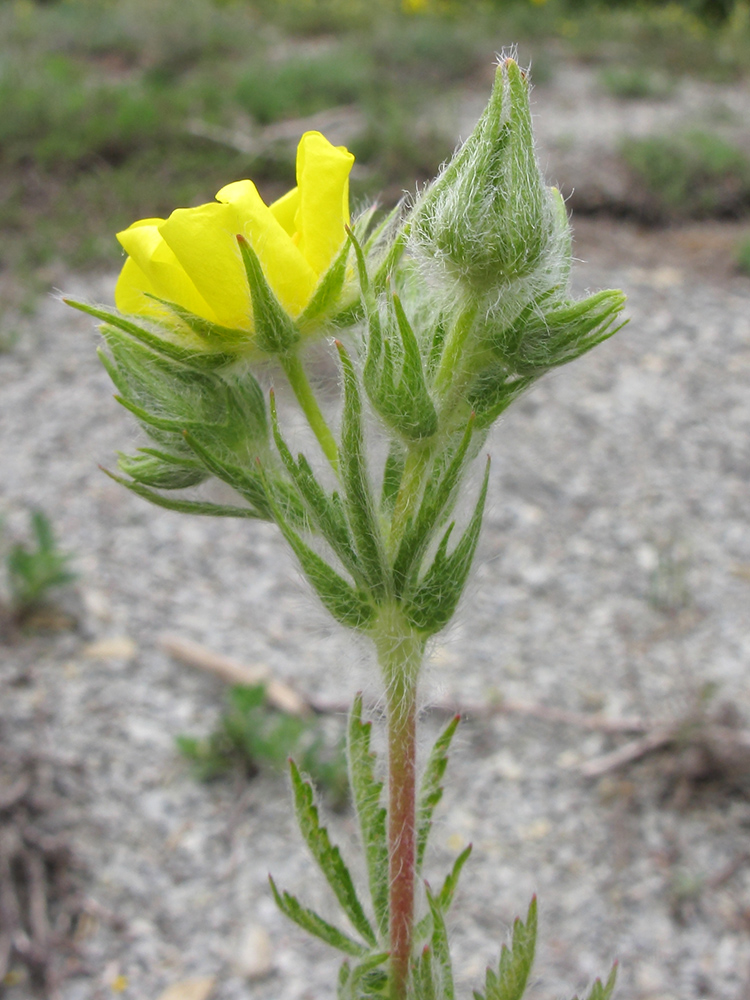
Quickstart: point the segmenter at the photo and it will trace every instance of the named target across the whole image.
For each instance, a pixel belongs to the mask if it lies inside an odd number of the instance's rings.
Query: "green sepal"
[[[321,318],[332,318],[337,301],[340,297],[346,276],[346,270],[349,252],[348,240],[344,240],[343,245],[316,287],[310,300],[297,321],[297,325],[300,331],[305,331],[311,326],[319,326]]]
[[[405,452],[401,443],[393,440],[385,463],[381,491],[381,509],[387,513],[392,513],[403,477],[405,466]]]
[[[426,895],[432,921],[432,929],[430,945],[430,950],[432,954],[432,975],[437,980],[436,987],[436,994],[443,1000],[454,1000],[455,994],[447,931],[442,911],[437,899],[433,895],[430,889],[426,884]]]
[[[473,515],[461,539],[451,554],[447,555],[447,548],[454,522],[448,527],[439,545],[431,566],[412,592],[407,594],[403,602],[404,615],[417,630],[429,635],[434,634],[446,625],[451,618],[459,601],[468,576],[480,532],[489,479],[489,462],[488,458],[483,484]]]
[[[180,435],[190,426],[201,426],[198,422],[160,417],[144,409],[120,394],[114,396],[116,401],[135,416],[144,427],[147,432],[152,427],[161,431],[166,431],[175,435]]]
[[[238,235],[237,239],[242,256],[252,301],[256,345],[260,350],[270,354],[286,353],[300,338],[300,333],[292,319],[279,302],[265,277],[259,258],[250,244],[243,236]]]
[[[484,336],[507,368],[518,376],[535,376],[574,360],[614,334],[626,324],[616,322],[625,305],[625,295],[621,291],[609,289],[595,293],[580,301],[552,302],[536,300],[526,307],[510,325]]]
[[[500,364],[488,369],[481,373],[470,390],[468,400],[475,414],[476,430],[485,430],[525,391],[536,381],[536,375],[521,378],[510,376],[504,365]]]
[[[351,967],[348,962],[343,962],[339,972],[337,990],[337,1000],[385,1000],[388,996],[388,975],[386,970],[382,967],[390,957],[388,952],[378,952],[369,955]]]
[[[510,949],[506,944],[502,946],[498,972],[487,968],[484,994],[474,991],[474,1000],[522,1000],[534,960],[537,930],[537,904],[535,895],[531,900],[525,925],[519,917],[515,919]],[[590,996],[588,1000],[600,1000]],[[605,996],[601,1000],[608,1000]]]
[[[303,779],[294,761],[290,760],[290,769],[293,789],[295,812],[300,831],[318,865],[351,923],[369,945],[376,947],[377,939],[357,895],[350,873],[342,858],[338,847],[331,844],[327,829],[320,824],[317,808],[314,803],[312,785]]]
[[[265,472],[259,467],[265,491],[273,517],[299,561],[304,574],[324,605],[335,619],[345,626],[364,631],[375,617],[375,608],[370,602],[366,593],[354,587],[343,578],[320,556],[307,545],[291,525]]]
[[[107,476],[130,491],[156,505],[172,511],[190,514],[258,519],[264,520],[268,519],[260,512],[251,508],[244,508],[199,501],[178,500],[174,498],[164,497],[153,490],[135,481],[129,481],[105,469],[101,469]]]
[[[320,917],[313,911],[302,906],[293,895],[287,892],[279,893],[273,879],[269,874],[269,881],[275,901],[281,911],[290,919],[307,932],[320,939],[327,944],[348,955],[358,957],[365,955],[368,951],[365,947]]]
[[[420,786],[416,810],[416,872],[421,872],[427,843],[431,828],[433,812],[443,795],[442,781],[447,765],[450,745],[460,721],[460,716],[456,715],[448,724],[436,741],[430,753]]]
[[[223,368],[233,363],[236,359],[234,355],[223,352],[205,352],[192,348],[182,346],[143,327],[136,324],[117,313],[70,299],[63,299],[65,303],[128,334],[156,352],[192,368],[211,371]]]
[[[610,1000],[614,992],[616,981],[618,966],[616,961],[611,970],[607,982],[603,984],[598,977],[593,984],[586,1000]],[[578,1000],[577,995],[573,1000]]]
[[[383,784],[375,778],[376,755],[370,750],[371,722],[362,723],[362,694],[357,693],[350,715],[348,734],[348,753],[351,786],[364,849],[371,897],[377,925],[381,938],[387,939],[389,920],[389,868],[386,827],[387,812],[380,802]]]
[[[344,503],[356,551],[360,560],[363,572],[374,595],[382,594],[386,587],[387,571],[379,523],[375,513],[367,471],[362,420],[362,402],[356,373],[352,362],[342,344],[337,340],[336,344],[342,365],[344,388],[344,401],[339,452],[340,470],[344,491]]]
[[[328,496],[324,489],[320,486],[306,457],[300,453],[296,462],[279,429],[274,393],[271,393],[271,416],[274,439],[281,459],[314,525],[329,544],[344,566],[359,584],[365,583],[353,545],[345,514],[338,495]]]
[[[146,296],[167,308],[192,332],[204,340],[210,345],[218,347],[252,347],[254,337],[250,331],[222,326],[196,314],[177,304],[145,291]]]
[[[169,490],[186,488],[200,484],[208,478],[208,473],[201,463],[149,448],[140,448],[138,455],[131,456],[118,452],[118,466],[120,470],[135,481],[152,488]]]
[[[436,465],[426,486],[419,509],[414,518],[409,521],[394,561],[393,575],[396,594],[402,593],[411,575],[419,572],[421,561],[435,533],[451,509],[474,429],[475,417],[472,413],[459,445],[448,463]]]
[[[226,383],[216,375],[199,371],[158,353],[119,331],[104,327],[103,334],[112,359],[99,350],[99,355],[114,383],[124,397],[157,419],[172,420],[189,424],[225,424],[228,417],[227,397],[228,393]]]

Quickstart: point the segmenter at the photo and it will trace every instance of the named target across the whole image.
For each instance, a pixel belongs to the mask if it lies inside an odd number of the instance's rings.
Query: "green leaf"
[[[307,545],[291,525],[265,472],[260,468],[263,484],[274,519],[297,557],[305,575],[324,605],[336,620],[347,627],[365,631],[375,616],[375,609],[364,591],[356,589],[336,572],[327,562]]]
[[[436,986],[432,958],[432,951],[429,945],[425,945],[419,957],[413,961],[412,973],[414,986],[414,1000],[442,1000],[436,993]]]
[[[427,885],[426,894],[433,925],[431,939],[431,949],[433,956],[433,974],[438,981],[436,993],[443,1000],[454,1000],[455,994],[447,931],[441,909],[438,902]]]
[[[126,480],[103,468],[103,472],[113,480],[137,495],[160,507],[174,511],[190,514],[258,519],[268,519],[260,512],[251,508],[244,508],[199,501],[179,500],[162,496],[153,490],[137,482]]]
[[[369,955],[352,967],[346,961],[341,966],[338,979],[337,994],[337,1000],[386,1000],[388,993],[388,974],[382,966],[387,962],[390,956],[386,951]]]
[[[294,762],[290,761],[296,818],[303,836],[314,858],[327,880],[340,904],[354,927],[371,946],[376,946],[377,940],[359,900],[349,871],[342,858],[338,847],[331,844],[326,828],[320,825],[317,808],[314,804],[312,786],[302,778]]]
[[[610,1000],[614,992],[616,981],[618,966],[616,961],[611,970],[608,979],[604,985],[598,977],[594,983],[588,995],[587,1000]],[[573,999],[578,1000],[578,996]]]
[[[357,376],[352,363],[342,344],[336,342],[342,365],[344,380],[344,401],[339,454],[341,476],[344,488],[344,501],[355,547],[371,590],[376,595],[382,593],[386,585],[385,559],[379,523],[375,514],[371,487],[367,475],[362,418],[362,405]]]
[[[474,418],[472,414],[460,443],[448,463],[436,465],[428,482],[417,514],[408,524],[394,562],[394,586],[397,594],[402,593],[411,575],[419,572],[422,559],[434,535],[452,508],[474,429]]]
[[[380,803],[383,783],[375,778],[376,755],[370,750],[371,722],[362,723],[362,695],[357,693],[350,715],[348,737],[348,753],[351,777],[351,783],[366,861],[371,898],[379,932],[383,939],[387,938],[389,922],[389,867],[386,828],[386,810]]]
[[[488,968],[486,973],[485,996],[484,1000],[522,1000],[534,960],[537,930],[537,905],[535,895],[531,900],[525,925],[518,917],[514,922],[511,946],[503,945],[497,974]]]
[[[324,920],[313,911],[302,906],[289,892],[280,893],[270,875],[269,880],[274,898],[280,910],[288,917],[306,931],[333,947],[345,953],[354,957],[365,955],[367,951],[365,947]]]
[[[254,326],[256,343],[260,350],[270,354],[286,353],[300,338],[300,334],[292,319],[281,305],[267,282],[259,259],[250,243],[241,235],[236,238],[240,248],[252,300]]]
[[[63,299],[65,303],[126,333],[158,353],[195,369],[214,371],[233,363],[236,359],[234,355],[223,352],[204,352],[181,345],[127,319],[118,313],[69,299]]]
[[[443,913],[447,913],[451,906],[455,893],[462,868],[472,852],[472,846],[471,844],[458,855],[455,861],[451,872],[447,875],[441,890],[437,898],[437,901]]]
[[[511,376],[503,365],[499,364],[491,367],[480,374],[472,386],[468,396],[468,401],[474,410],[476,417],[476,430],[486,430],[512,403],[536,381],[538,375],[522,377]]]
[[[403,477],[405,465],[405,453],[402,445],[398,442],[393,441],[385,463],[381,495],[381,508],[388,513],[392,513]]]
[[[367,583],[361,571],[359,561],[353,547],[351,536],[345,515],[337,496],[329,497],[323,488],[319,484],[309,463],[304,455],[300,453],[296,462],[281,434],[278,423],[275,399],[272,393],[271,400],[271,414],[274,439],[280,456],[314,525],[329,544],[347,570],[360,585]]]
[[[257,471],[241,467],[229,460],[221,453],[222,449],[216,447],[217,443],[204,428],[196,428],[191,431],[185,431],[183,435],[185,441],[209,471],[220,480],[231,486],[253,505],[265,520],[273,520],[263,481]]]
[[[454,613],[467,579],[478,541],[488,486],[489,464],[488,460],[483,483],[474,513],[463,536],[451,554],[447,556],[447,548],[453,524],[449,526],[441,541],[431,566],[414,590],[404,598],[403,606],[405,615],[417,629],[428,635],[434,634],[446,625]]]
[[[426,847],[430,832],[434,810],[442,798],[443,790],[441,783],[447,766],[449,748],[461,718],[457,714],[448,724],[436,741],[430,753],[421,783],[417,802],[416,815],[416,869],[419,874],[422,869]]]

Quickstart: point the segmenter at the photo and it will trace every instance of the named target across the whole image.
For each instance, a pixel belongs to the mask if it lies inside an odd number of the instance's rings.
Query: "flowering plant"
[[[387,791],[357,696],[349,721],[348,750],[352,795],[359,822],[370,896],[367,904],[321,822],[310,782],[291,764],[294,803],[302,834],[352,927],[345,933],[270,883],[278,905],[292,920],[346,955],[337,985],[340,999],[451,1000],[454,995],[445,921],[468,850],[460,854],[437,893],[420,880],[428,838],[456,718],[438,739],[421,777],[416,766],[417,687],[427,641],[449,623],[464,589],[478,540],[488,485],[489,462],[467,523],[459,532],[454,514],[463,478],[499,414],[546,372],[578,357],[617,331],[624,295],[609,289],[576,302],[569,294],[570,230],[561,194],[544,183],[534,153],[526,74],[508,57],[500,62],[490,103],[470,138],[406,212],[396,212],[371,233],[372,210],[348,225],[347,182],[352,156],[314,132],[303,136],[297,158],[297,188],[267,208],[250,181],[235,182],[220,190],[216,203],[135,224],[118,236],[128,255],[116,291],[117,312],[71,302],[103,321],[104,362],[125,405],[152,440],[134,456],[120,456],[118,482],[152,502],[181,512],[273,520],[291,546],[311,586],[336,621],[369,637],[377,653],[387,706]],[[525,922],[519,921],[477,1000],[521,1000],[530,973],[536,939],[536,904],[533,900]],[[308,378],[305,350],[311,337],[327,338],[340,375],[342,412],[334,429]],[[287,419],[260,381],[288,380],[322,453],[293,455],[285,436]],[[172,492],[195,486],[212,476],[234,487],[239,502],[225,505]],[[377,472],[367,442],[374,434],[385,442],[385,459]],[[604,985],[597,979],[588,1000],[607,1000],[614,988],[614,971]]]

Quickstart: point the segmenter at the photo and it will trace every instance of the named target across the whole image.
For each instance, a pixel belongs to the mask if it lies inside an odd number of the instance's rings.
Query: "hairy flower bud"
[[[546,187],[535,156],[529,100],[529,79],[513,58],[506,58],[498,66],[491,100],[470,137],[429,188],[418,199],[411,218],[410,247],[420,258],[436,262],[471,294],[499,293],[504,286],[549,268],[547,257],[558,243],[559,208],[556,194]]]

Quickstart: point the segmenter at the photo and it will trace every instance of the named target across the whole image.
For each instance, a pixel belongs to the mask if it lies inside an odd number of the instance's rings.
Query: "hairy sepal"
[[[292,319],[282,306],[265,278],[259,258],[250,243],[242,236],[238,234],[237,239],[240,249],[252,301],[255,343],[260,350],[268,354],[279,354],[288,352],[300,340],[300,332]]]
[[[315,860],[352,925],[371,947],[377,946],[377,939],[357,895],[351,875],[342,858],[338,847],[331,844],[327,829],[320,824],[317,808],[314,803],[312,785],[302,777],[294,762],[290,760],[295,812],[300,830]]]
[[[247,518],[264,520],[268,519],[263,513],[253,508],[247,508],[216,504],[210,502],[186,500],[163,496],[157,492],[136,481],[129,481],[103,468],[106,475],[135,494],[157,506],[170,510],[182,513],[213,516]]]
[[[376,756],[370,749],[371,723],[362,721],[362,695],[357,693],[350,715],[348,734],[348,753],[350,772],[350,782],[366,861],[370,893],[377,926],[381,939],[387,940],[389,917],[389,900],[388,895],[389,877],[386,826],[387,811],[381,804],[382,782],[375,778]]]
[[[474,990],[474,1000],[522,1000],[534,961],[537,931],[537,905],[535,895],[531,900],[525,924],[519,917],[514,922],[511,946],[503,945],[497,972],[487,968],[484,994]]]
[[[140,448],[139,454],[131,456],[118,452],[118,468],[133,480],[153,489],[176,490],[198,485],[208,478],[209,474],[202,463],[151,448]]]
[[[388,993],[388,975],[384,966],[390,957],[387,952],[375,952],[352,966],[348,962],[344,962],[340,968],[337,989],[337,1000],[386,1000]]]

